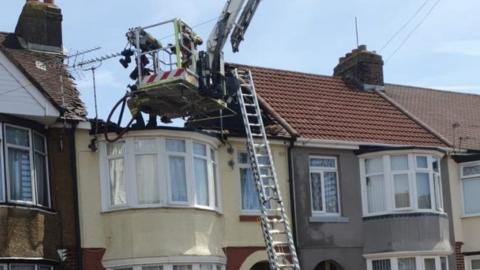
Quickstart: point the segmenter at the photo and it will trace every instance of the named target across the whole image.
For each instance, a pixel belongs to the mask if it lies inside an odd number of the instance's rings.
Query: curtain
[[[150,154],[146,154],[142,155],[136,155],[136,172],[137,190],[138,202],[141,204],[150,204],[159,203],[159,188],[156,170],[157,167],[156,162],[156,155]]]
[[[390,260],[388,259],[384,260],[376,260],[372,261],[372,270],[391,270],[391,267]]]
[[[169,139],[166,140],[166,145],[167,151],[172,152],[186,152],[186,148],[185,141],[181,140]]]
[[[173,265],[173,270],[192,270],[192,266],[190,265]]]
[[[258,195],[255,182],[253,176],[252,170],[249,168],[240,168],[241,185],[242,205],[242,210],[256,210],[260,209],[260,205]]]
[[[436,270],[435,267],[436,269],[435,259],[433,258],[426,258],[424,259],[425,269],[423,270]]]
[[[172,201],[183,202],[188,202],[187,188],[185,162],[185,158],[181,157],[171,156],[169,160],[170,180]]]
[[[211,264],[200,264],[200,270],[213,270],[213,265]]]
[[[324,182],[325,200],[326,212],[331,213],[338,213],[338,196],[337,177],[337,173],[335,172],[325,172],[324,175]]]
[[[125,185],[124,166],[124,159],[122,158],[115,159],[109,160],[110,187],[110,197],[112,206],[124,204],[126,203],[126,189]]]
[[[429,174],[427,173],[416,173],[417,198],[418,203],[418,207],[421,209],[431,209],[431,200],[430,183]]]
[[[49,207],[48,185],[46,169],[46,159],[45,155],[41,154],[42,153],[35,152],[34,157],[34,161],[35,173],[37,189],[37,200],[39,204],[45,206]]]
[[[471,179],[463,179],[463,188],[464,202],[465,214],[469,215],[470,214],[480,214],[480,178],[473,178]]]
[[[366,174],[368,174],[379,173],[383,171],[383,159],[381,158],[373,158],[371,159],[367,159],[365,160]]]
[[[443,209],[442,193],[441,186],[441,181],[440,177],[438,173],[434,172],[433,175],[433,179],[434,191],[435,197],[436,209],[439,210]]]
[[[398,261],[398,270],[414,270],[416,269],[415,258],[399,258]]]
[[[198,158],[194,158],[194,173],[195,177],[196,199],[196,203],[200,205],[208,206],[209,204],[209,191],[208,182],[207,161],[204,159]]]
[[[8,162],[10,181],[10,195],[12,200],[17,200],[33,202],[32,190],[31,167],[29,154],[30,154],[28,150],[23,150],[12,148],[8,148]]]
[[[427,157],[425,156],[417,156],[416,159],[416,164],[417,168],[426,168],[424,169],[428,168],[428,166]]]
[[[376,176],[370,176],[366,178],[367,191],[367,195],[368,213],[374,213],[384,211],[386,207],[385,204],[385,184],[383,175]]]
[[[321,174],[319,173],[312,173],[310,174],[311,180],[312,203],[313,211],[322,211],[324,210],[323,206],[322,195],[322,188],[323,190],[321,179]]]
[[[50,266],[44,265],[40,265],[38,268],[38,270],[52,270],[52,267]]]
[[[408,170],[408,160],[407,156],[391,156],[391,169],[394,170]]]
[[[409,207],[410,205],[410,196],[409,183],[408,174],[396,174],[398,175],[393,175],[394,186],[395,206],[397,208],[402,208]]]

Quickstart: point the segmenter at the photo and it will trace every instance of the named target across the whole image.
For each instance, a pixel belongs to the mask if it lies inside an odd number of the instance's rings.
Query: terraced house
[[[51,3],[36,2],[32,1],[25,4],[14,32],[0,32],[0,270],[32,270],[79,269],[79,250],[76,201],[76,170],[74,160],[74,130],[76,125],[86,117],[85,109],[67,71],[63,67],[61,22],[62,18],[61,10]]]
[[[262,68],[253,68],[253,74],[258,93],[299,135],[294,144],[291,155],[294,215],[297,243],[303,269],[357,269],[380,270],[400,269],[437,270],[455,269],[454,246],[454,237],[451,224],[452,214],[450,203],[450,160],[447,154],[451,151],[450,142],[415,117],[385,94],[385,85],[383,79],[383,62],[380,56],[361,46],[340,59],[334,70],[334,77]]]

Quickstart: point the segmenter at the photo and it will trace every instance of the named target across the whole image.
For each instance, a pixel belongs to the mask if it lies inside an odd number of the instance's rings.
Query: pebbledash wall
[[[134,270],[157,269],[147,267],[162,267],[167,270],[187,269],[194,270],[250,269],[254,265],[267,259],[255,204],[251,199],[242,197],[256,194],[245,195],[253,187],[244,187],[250,182],[245,172],[249,170],[243,159],[245,148],[244,139],[230,139],[226,145],[208,134],[178,129],[132,130],[118,143],[110,146],[100,139],[98,151],[92,152],[88,147],[92,138],[88,130],[78,130],[76,136],[80,220],[83,260],[83,269],[130,269]],[[279,141],[271,147],[285,201],[289,202],[288,185],[287,147]],[[183,179],[180,185],[171,179]],[[187,170],[179,170],[184,165]],[[159,192],[151,192],[152,188]]]

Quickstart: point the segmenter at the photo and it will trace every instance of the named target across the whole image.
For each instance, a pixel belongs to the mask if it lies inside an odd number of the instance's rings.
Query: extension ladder
[[[261,212],[261,224],[271,270],[286,269],[300,270],[299,263],[287,214],[282,200],[276,173],[269,144],[265,130],[257,97],[251,73],[250,70],[236,69],[234,73],[240,84],[237,94],[241,110],[247,138],[247,148],[254,178],[259,196]]]

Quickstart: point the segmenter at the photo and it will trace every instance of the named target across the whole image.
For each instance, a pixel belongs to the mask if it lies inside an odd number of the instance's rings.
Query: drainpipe
[[[71,129],[72,134],[70,142],[71,142],[70,153],[71,167],[71,171],[73,183],[74,208],[75,212],[75,226],[76,246],[77,254],[76,258],[76,262],[78,269],[82,270],[82,256],[81,245],[80,224],[79,220],[80,216],[79,213],[78,190],[77,166],[76,153],[76,146],[75,133],[78,122],[74,122],[72,125],[72,131]]]
[[[291,212],[291,228],[293,233],[292,234],[295,245],[295,249],[297,250],[297,257],[299,253],[299,247],[297,242],[298,238],[296,227],[296,209],[295,194],[294,175],[293,156],[292,158],[294,145],[297,139],[297,136],[292,136],[289,141],[289,144],[287,152],[288,160],[289,185],[290,198]]]

